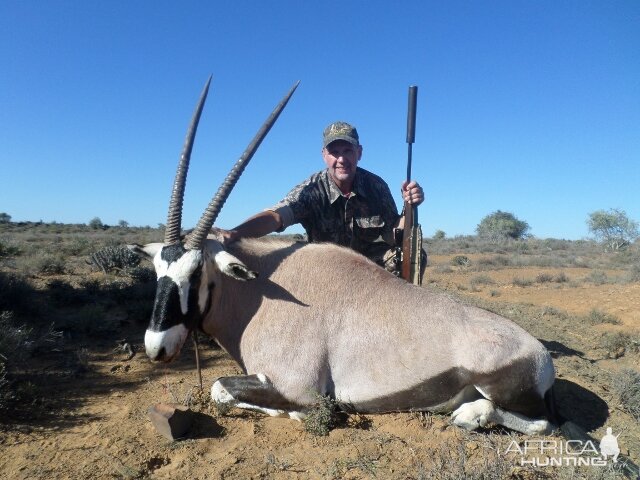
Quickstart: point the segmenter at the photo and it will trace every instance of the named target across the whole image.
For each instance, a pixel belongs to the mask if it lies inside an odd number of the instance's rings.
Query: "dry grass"
[[[99,347],[110,351],[126,325],[142,332],[151,313],[154,291],[154,273],[148,268],[130,269],[125,273],[102,273],[86,263],[90,254],[105,248],[161,240],[164,232],[156,229],[115,228],[93,231],[85,226],[33,224],[25,225],[0,225],[0,355],[11,362],[0,361],[0,409],[4,409],[2,423],[12,416],[17,404],[35,425],[45,404],[38,392],[38,385],[60,376],[78,381],[97,375],[92,360]],[[463,269],[472,272],[522,266],[552,267],[557,274],[541,274],[531,279],[514,279],[514,284],[524,288],[535,284],[570,283],[562,268],[588,267],[593,271],[580,281],[589,283],[640,282],[640,269],[636,244],[627,252],[604,254],[594,242],[530,239],[519,243],[488,244],[472,237],[437,240],[430,249],[430,254],[451,254],[461,258],[453,264],[435,267],[444,274]],[[617,478],[610,471],[566,469],[543,473],[515,468],[512,460],[498,454],[499,441],[489,433],[443,443],[424,458],[411,457],[413,472],[401,478],[440,479],[468,478],[475,479],[511,478],[516,479],[555,478],[569,479],[596,478]],[[581,365],[587,363],[573,341],[580,336],[593,342],[587,346],[602,354],[602,350],[614,353],[624,349],[625,355],[616,365],[629,359],[637,361],[639,338],[618,332],[593,336],[594,324],[615,324],[618,320],[612,315],[596,310],[583,319],[573,318],[565,312],[550,307],[540,308],[519,305],[486,303],[481,305],[515,320],[539,338],[547,338],[546,322],[551,320],[568,325],[566,335],[562,331],[552,339],[559,344],[556,353]],[[615,395],[616,405],[640,422],[640,374],[635,370],[624,370],[608,379],[596,365],[588,372]],[[324,478],[386,478],[381,465],[384,459],[368,450],[357,454],[349,454],[327,466],[321,474]],[[321,398],[304,427],[321,442],[336,424],[335,407],[331,399]],[[202,397],[188,385],[170,386],[178,401],[208,412],[213,406],[205,393]],[[57,347],[54,368],[43,372],[30,370],[31,354],[38,349],[51,350],[51,339]],[[297,472],[287,457],[273,454],[264,457],[268,478]],[[367,433],[372,423],[365,417],[350,415],[347,423],[339,426]],[[132,478],[141,471],[114,460],[112,475]],[[490,277],[481,273],[471,278],[471,289],[490,287],[495,283]],[[616,280],[605,272],[614,267],[623,270],[624,275]],[[426,429],[432,421],[429,415],[421,414]],[[471,262],[468,256],[479,253],[487,255]],[[501,294],[496,288],[490,294],[497,297]],[[548,285],[565,288],[571,285]]]

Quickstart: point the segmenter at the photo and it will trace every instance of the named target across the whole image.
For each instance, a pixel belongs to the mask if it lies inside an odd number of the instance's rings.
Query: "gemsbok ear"
[[[141,257],[152,261],[155,256],[162,248],[164,244],[160,243],[151,243],[146,245],[132,244],[127,245],[127,248],[134,253]]]
[[[258,273],[250,270],[243,264],[239,263],[229,263],[223,271],[223,273],[237,280],[246,281],[253,280],[258,277]]]
[[[214,261],[219,269],[222,273],[237,280],[246,281],[252,280],[259,276],[257,272],[252,271],[236,257],[225,251],[221,250],[214,255]]]

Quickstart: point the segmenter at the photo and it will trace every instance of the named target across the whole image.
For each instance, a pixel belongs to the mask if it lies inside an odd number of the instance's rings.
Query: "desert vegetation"
[[[162,241],[163,228],[131,227],[125,220],[111,227],[94,218],[86,226],[36,222],[16,223],[7,215],[0,217],[0,397],[1,450],[0,472],[4,478],[145,478],[172,472],[197,478],[485,478],[618,478],[624,472],[620,464],[597,470],[574,466],[536,468],[519,464],[513,455],[502,454],[512,441],[522,442],[524,437],[495,428],[471,434],[449,426],[448,417],[418,412],[372,416],[338,411],[330,398],[319,397],[317,407],[304,424],[229,409],[222,411],[210,402],[207,390],[215,377],[240,373],[239,367],[212,341],[201,339],[206,391],[197,389],[190,351],[176,364],[157,368],[143,357],[143,334],[150,316],[155,288],[155,275],[150,266],[131,256],[124,244]],[[513,217],[521,234],[448,237],[442,230],[425,243],[430,256],[424,288],[442,289],[461,300],[509,317],[542,341],[552,353],[558,371],[557,398],[560,413],[599,440],[608,425],[619,435],[623,455],[637,463],[640,459],[640,309],[640,246],[635,238],[615,250],[605,238],[575,241],[537,238],[525,234],[529,227]],[[158,399],[185,404],[199,415],[189,438],[167,443],[149,425],[145,410]],[[87,458],[82,463],[72,460],[82,448]]]

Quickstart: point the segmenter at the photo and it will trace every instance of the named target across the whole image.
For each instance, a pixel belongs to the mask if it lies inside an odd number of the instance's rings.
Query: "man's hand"
[[[417,182],[413,181],[410,182],[404,181],[401,186],[401,190],[403,198],[403,201],[412,205],[419,206],[424,200],[424,192],[422,188]]]
[[[216,229],[218,234],[221,236],[223,245],[226,246],[243,238],[252,238],[264,236],[279,230],[282,226],[282,220],[280,216],[276,211],[266,210],[255,215],[233,229],[232,230]]]
[[[234,230],[228,230],[218,229],[218,233],[222,236],[222,242],[224,246],[227,246],[232,243],[239,239],[238,231]]]

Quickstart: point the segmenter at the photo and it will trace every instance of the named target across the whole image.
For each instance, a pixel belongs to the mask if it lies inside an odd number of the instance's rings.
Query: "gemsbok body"
[[[462,304],[445,294],[408,284],[354,251],[331,244],[290,243],[276,238],[246,239],[227,245],[211,227],[238,177],[288,101],[297,85],[293,87],[272,113],[223,184],[184,245],[180,235],[182,203],[191,147],[208,88],[208,82],[193,117],[175,180],[164,242],[130,247],[153,261],[158,277],[157,292],[151,321],[145,336],[146,351],[151,360],[167,362],[176,357],[191,331],[198,329],[215,338],[245,371],[245,375],[219,378],[213,385],[211,395],[215,401],[302,420],[308,407],[317,402],[318,395],[329,395],[339,404],[363,413],[417,410],[452,413],[452,423],[471,430],[494,423],[534,436],[552,431],[545,400],[554,382],[554,368],[549,353],[538,340],[509,320],[484,310]]]

